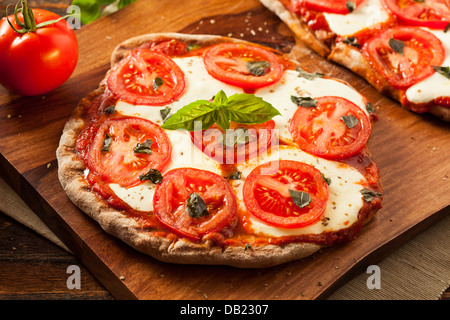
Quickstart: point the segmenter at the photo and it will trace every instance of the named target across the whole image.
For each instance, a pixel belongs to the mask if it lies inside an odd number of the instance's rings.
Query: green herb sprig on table
[[[88,24],[101,17],[102,16],[115,12],[132,3],[137,0],[73,0],[71,4],[79,7],[81,12],[81,24]]]

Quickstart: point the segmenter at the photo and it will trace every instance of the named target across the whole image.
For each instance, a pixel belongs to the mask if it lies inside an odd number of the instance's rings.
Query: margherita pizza
[[[351,70],[365,79],[380,92],[398,100],[403,107],[418,113],[431,113],[446,121],[450,120],[450,0],[358,0],[352,1],[342,0],[338,1],[324,0],[261,0],[259,1],[281,18],[285,22],[298,38],[319,54]]]
[[[60,181],[70,199],[105,230],[140,251],[162,261],[183,264],[229,265],[242,268],[271,266],[306,257],[322,248],[355,239],[363,227],[381,207],[382,193],[379,172],[366,146],[375,117],[369,101],[346,83],[309,72],[284,55],[272,49],[240,40],[218,36],[171,34],[145,34],[120,44],[112,54],[111,68],[97,89],[81,101],[65,126],[57,153]]]

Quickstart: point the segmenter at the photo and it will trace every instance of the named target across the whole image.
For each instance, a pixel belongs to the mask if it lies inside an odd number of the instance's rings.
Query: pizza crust
[[[91,189],[84,178],[86,169],[81,159],[77,156],[76,145],[77,136],[84,128],[86,124],[82,116],[92,100],[101,95],[106,91],[106,80],[111,70],[110,68],[96,90],[81,101],[64,127],[59,146],[56,153],[59,166],[58,171],[58,176],[63,189],[73,203],[101,226],[107,233],[120,239],[137,250],[143,253],[165,262],[180,264],[227,265],[240,268],[263,268],[301,259],[310,256],[326,246],[314,243],[300,243],[296,242],[279,245],[268,244],[262,245],[256,245],[249,248],[241,246],[230,246],[222,247],[214,244],[211,240],[201,243],[196,243],[180,238],[174,241],[164,238],[152,235],[139,225],[134,219],[129,217],[124,213],[109,206],[107,201],[100,199]],[[132,50],[137,48],[149,41],[175,39],[197,42],[203,44],[215,44],[221,42],[236,42],[249,43],[245,41],[218,36],[202,35],[188,35],[173,33],[161,33],[139,36],[128,40],[118,45],[112,53],[111,62],[111,69],[116,64]],[[363,223],[367,223],[379,208],[370,208],[371,212],[362,214],[366,219]],[[348,233],[352,234],[353,230]]]

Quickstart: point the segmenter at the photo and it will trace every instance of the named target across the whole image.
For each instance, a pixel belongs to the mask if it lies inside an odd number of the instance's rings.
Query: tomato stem
[[[37,25],[35,19],[32,9],[28,7],[27,0],[20,0],[15,4],[14,15],[15,23],[22,29],[16,29],[9,19],[8,9],[11,4],[7,5],[6,10],[7,21],[11,27],[14,31],[23,34],[29,32],[35,32],[39,28],[47,26],[55,23],[70,16],[74,16],[76,14],[69,14],[54,20],[45,21]],[[22,13],[23,18],[23,22],[18,18],[18,13]],[[21,6],[19,9],[19,4]]]
[[[22,13],[24,18],[24,22],[25,26],[24,29],[26,29],[30,32],[32,32],[36,30],[36,24],[35,20],[34,15],[31,9],[28,7],[27,0],[21,0],[22,8]]]

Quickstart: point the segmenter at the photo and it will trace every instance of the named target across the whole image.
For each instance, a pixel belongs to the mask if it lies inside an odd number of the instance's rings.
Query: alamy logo
[[[366,284],[368,289],[372,290],[375,289],[381,289],[381,270],[379,266],[375,265],[369,265],[366,271],[367,274],[371,274],[367,279]]]
[[[70,274],[66,282],[67,288],[71,290],[76,289],[81,289],[81,270],[79,266],[75,265],[69,265],[65,273]]]

